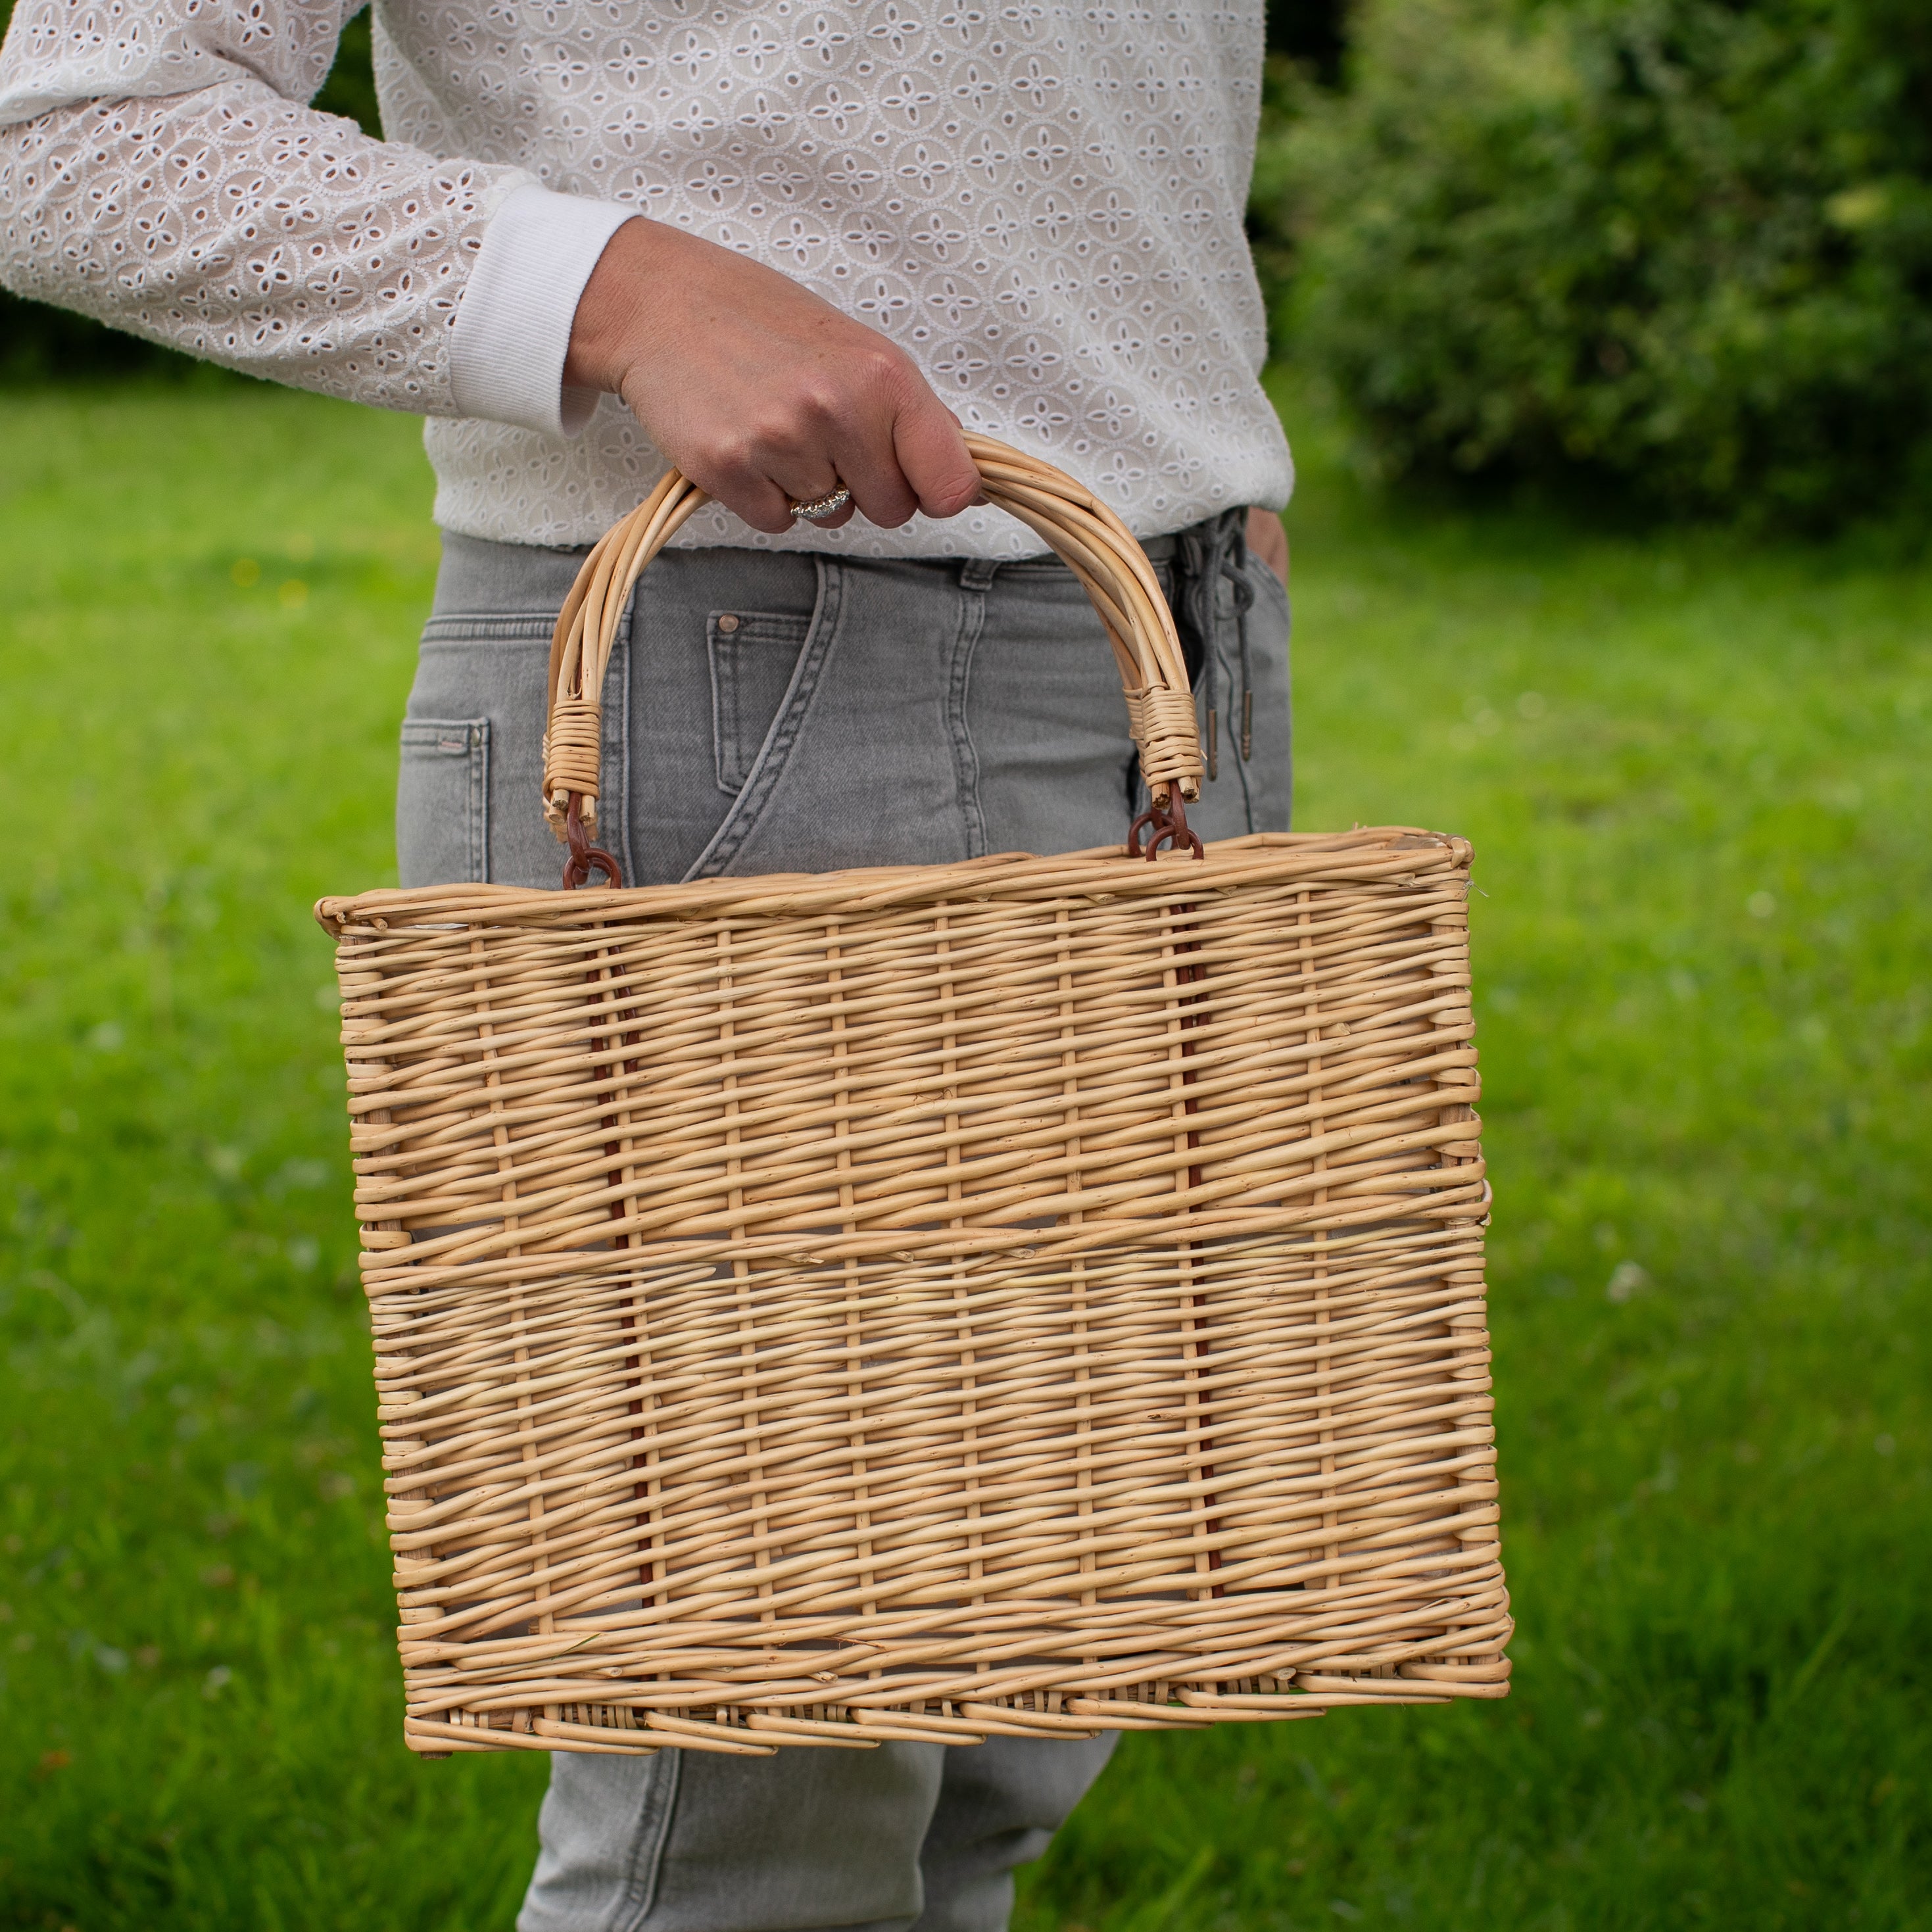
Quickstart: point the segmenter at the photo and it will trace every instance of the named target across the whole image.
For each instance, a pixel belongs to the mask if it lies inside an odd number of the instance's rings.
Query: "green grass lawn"
[[[1478,842],[1478,992],[1496,1205],[1492,1258],[1505,1542],[1520,1620],[1515,1694],[1500,1706],[1336,1714],[1317,1724],[1132,1738],[1024,1891],[1023,1929],[1932,1927],[1932,1406],[1928,1400],[1932,1087],[1932,569],[1694,536],[1600,536],[1531,512],[1428,513],[1364,502],[1292,408],[1305,476],[1294,511],[1301,824],[1401,820],[1456,830]],[[394,734],[435,557],[415,424],[237,386],[211,393],[0,401],[0,1928],[487,1932],[508,1925],[531,1860],[542,1760],[413,1760],[403,1748],[326,949],[309,901],[387,878]]]

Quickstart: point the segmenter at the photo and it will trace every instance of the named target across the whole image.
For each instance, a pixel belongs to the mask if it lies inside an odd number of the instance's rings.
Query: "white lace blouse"
[[[1258,106],[1261,0],[376,0],[374,44],[386,141],[310,109],[354,0],[19,0],[0,58],[0,282],[233,368],[378,406],[424,413],[443,525],[482,538],[551,545],[587,543],[644,494],[665,462],[617,399],[564,389],[561,370],[577,298],[615,226],[640,212],[759,257],[899,341],[964,423],[1054,460],[1105,495],[1145,537],[1245,502],[1279,506],[1292,482],[1286,443],[1258,381],[1264,319],[1241,224]],[[862,522],[767,538],[712,506],[680,540],[891,555],[1025,555],[1037,541],[995,510],[884,532]]]

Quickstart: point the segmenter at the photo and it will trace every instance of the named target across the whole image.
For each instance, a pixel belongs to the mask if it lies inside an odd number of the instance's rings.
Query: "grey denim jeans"
[[[518,1932],[1004,1932],[1012,1904],[1015,1867],[1036,1858],[1104,1766],[1115,1738],[1108,1734],[1088,1741],[996,1738],[975,1747],[894,1742],[869,1750],[790,1746],[765,1759],[668,1749],[646,1759],[556,1753],[540,1819],[541,1856],[518,1923]]]
[[[809,555],[712,548],[664,553],[641,577],[606,676],[601,836],[634,885],[713,875],[952,861],[1014,850],[1051,854],[1116,842],[1144,801],[1113,654],[1077,580],[1058,561],[856,560]],[[401,882],[556,884],[562,856],[540,812],[541,752],[549,632],[582,555],[448,536],[403,733],[398,830]],[[1189,646],[1204,742],[1214,709],[1217,766],[1190,820],[1207,839],[1288,827],[1292,780],[1287,596],[1271,570],[1246,555],[1232,518],[1148,545]],[[1244,694],[1249,696],[1252,756],[1240,755]]]
[[[1144,801],[1112,650],[1076,580],[1058,561],[856,561],[794,554],[701,549],[665,553],[642,577],[606,677],[601,835],[632,883],[864,865],[941,862],[1011,850],[1048,854],[1117,842]],[[540,1820],[541,1856],[518,1925],[526,1932],[1004,1932],[1017,1865],[1036,1858],[1104,1766],[1113,1738],[992,1741],[969,1748],[899,1742],[867,1750],[794,1747],[763,1759],[666,1749],[650,1758],[557,1753]],[[562,858],[540,811],[541,743],[550,630],[583,555],[448,536],[404,729],[397,825],[402,882],[556,885]],[[1187,646],[1204,730],[1215,711],[1219,768],[1190,818],[1207,838],[1288,828],[1291,778],[1288,599],[1277,579],[1244,550],[1237,514],[1148,545]],[[1251,756],[1240,752],[1244,694],[1252,725]]]

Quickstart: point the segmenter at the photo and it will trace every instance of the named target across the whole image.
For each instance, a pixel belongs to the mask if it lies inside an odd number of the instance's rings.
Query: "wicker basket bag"
[[[364,1280],[371,1309],[410,1744],[417,1749],[721,1750],[1075,1733],[1315,1714],[1334,1705],[1504,1695],[1510,1618],[1500,1560],[1482,1264],[1485,1207],[1467,960],[1466,842],[1400,829],[1198,843],[1185,826],[1200,764],[1184,662],[1150,567],[1124,525],[1070,479],[1000,445],[974,440],[988,497],[1024,520],[1080,574],[1118,652],[1154,808],[1125,850],[549,893],[482,885],[371,892],[317,908],[337,940]],[[572,882],[617,868],[595,848],[598,692],[636,575],[704,499],[674,475],[592,551],[556,625],[544,806],[570,844]]]

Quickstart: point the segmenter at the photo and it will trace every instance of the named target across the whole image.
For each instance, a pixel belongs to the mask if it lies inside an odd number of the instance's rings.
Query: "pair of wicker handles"
[[[1054,466],[992,440],[968,434],[965,443],[981,474],[986,498],[1031,527],[1074,572],[1094,605],[1115,653],[1126,695],[1131,729],[1154,806],[1130,828],[1127,850],[1138,857],[1142,826],[1150,830],[1144,856],[1151,860],[1163,844],[1201,854],[1201,842],[1187,827],[1184,800],[1197,798],[1203,766],[1190,683],[1171,614],[1144,552],[1120,519],[1084,488]],[[564,883],[576,887],[602,870],[614,886],[623,883],[615,859],[593,846],[601,775],[602,691],[606,668],[633,585],[643,570],[708,496],[674,470],[638,508],[610,529],[587,556],[556,620],[550,658],[543,782],[544,814],[560,840],[571,848]]]

